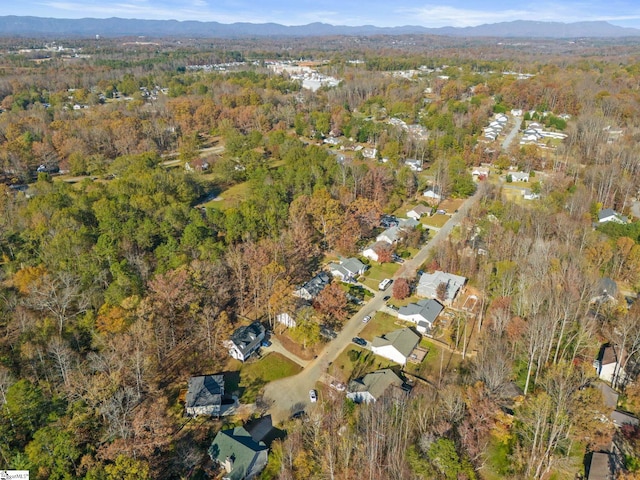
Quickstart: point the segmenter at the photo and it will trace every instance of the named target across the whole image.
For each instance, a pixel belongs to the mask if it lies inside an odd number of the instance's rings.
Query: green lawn
[[[364,349],[354,344],[350,344],[340,354],[329,368],[329,374],[345,382],[383,368],[394,367],[399,366],[391,361],[373,354],[371,351]]]
[[[374,290],[378,290],[378,286],[381,281],[386,278],[391,278],[397,272],[401,265],[396,263],[382,263],[382,264],[372,261],[369,269],[367,270],[362,278],[364,279],[363,283]],[[388,289],[392,289],[392,284]]]
[[[243,364],[240,370],[240,379],[238,387],[241,393],[241,399],[242,403],[253,403],[263,386],[272,381],[282,378],[295,375],[303,369],[294,362],[277,353],[270,353],[258,361]]]
[[[440,228],[451,218],[447,215],[435,214],[430,217],[423,217],[421,220],[426,227],[432,227]]]
[[[368,341],[372,341],[374,337],[402,328],[403,328],[404,322],[398,321],[396,317],[382,312],[377,312],[366,326],[361,332],[360,336]]]
[[[243,182],[232,186],[227,189],[220,192],[218,199],[211,200],[203,205],[204,206],[210,208],[226,209],[237,206],[241,202],[247,198],[249,187],[249,182]]]

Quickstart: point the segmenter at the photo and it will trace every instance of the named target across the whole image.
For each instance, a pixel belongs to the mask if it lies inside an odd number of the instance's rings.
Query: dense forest
[[[207,449],[227,419],[185,419],[183,392],[190,375],[233,370],[224,342],[237,326],[256,319],[273,328],[276,314],[293,309],[292,291],[335,257],[357,255],[380,231],[380,218],[424,201],[421,192],[432,187],[449,199],[478,198],[466,217],[422,267],[464,275],[482,299],[476,324],[458,324],[451,339],[469,338],[473,352],[436,369],[408,395],[359,406],[341,396],[326,397],[306,417],[281,424],[287,436],[272,445],[263,479],[408,479],[585,478],[585,455],[617,445],[621,478],[640,478],[640,426],[613,426],[592,364],[603,344],[623,351],[612,385],[620,394],[618,408],[640,415],[639,361],[640,345],[640,226],[639,213],[640,65],[636,44],[537,41],[523,45],[411,36],[263,41],[65,40],[53,45],[39,40],[2,39],[0,61],[0,468],[28,469],[35,479],[216,478]],[[298,314],[299,324],[284,334],[295,344],[320,349],[328,340],[318,333],[325,325],[337,330],[358,307],[342,289],[334,287]],[[516,110],[567,138],[542,145],[483,143],[483,130],[497,114]],[[536,202],[515,201],[505,181],[474,182],[471,171],[482,164],[496,172],[533,171],[530,188],[540,194]],[[313,64],[318,72],[338,78],[338,85],[310,90],[292,75],[274,73],[271,63],[291,60]],[[611,208],[626,218],[624,222],[597,223],[600,210]],[[423,242],[426,232],[397,248],[400,255]],[[601,280],[615,281],[618,288],[603,300]],[[410,169],[405,159],[420,159],[424,170]],[[328,138],[341,138],[342,149],[327,146]],[[415,135],[390,118],[420,130]],[[482,238],[483,252],[468,246]]]

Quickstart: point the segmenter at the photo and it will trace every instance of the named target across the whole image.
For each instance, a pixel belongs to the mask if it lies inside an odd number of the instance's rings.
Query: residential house
[[[390,248],[390,244],[385,241],[377,241],[365,249],[362,253],[363,256],[370,259],[375,261],[379,261],[383,251],[388,251]]]
[[[490,168],[486,167],[475,167],[472,171],[472,176],[475,176],[479,178],[487,178],[490,174]]]
[[[429,333],[432,329],[435,321],[444,308],[442,304],[433,299],[423,299],[416,303],[412,303],[402,307],[398,311],[398,319],[403,320],[410,321],[416,324],[416,328],[420,333],[425,334]]]
[[[246,431],[250,434],[252,439],[257,443],[264,442],[269,448],[272,442],[272,441],[281,436],[283,432],[273,427],[273,424],[271,415],[267,415],[249,421],[244,427]]]
[[[621,224],[625,224],[628,220],[627,217],[622,216],[611,208],[603,209],[598,213],[598,222],[600,223],[613,222]]]
[[[185,170],[188,172],[201,172],[205,171],[209,169],[209,163],[205,160],[201,158],[197,158],[189,162],[185,162]]]
[[[612,454],[605,452],[593,452],[588,467],[586,470],[586,480],[614,480],[614,460]]]
[[[364,273],[368,267],[357,258],[351,257],[352,258],[343,259],[338,263],[330,263],[328,267],[331,273],[335,277],[340,278],[341,281],[348,282],[354,282],[356,278]]]
[[[387,229],[377,236],[376,239],[378,241],[383,241],[389,244],[394,244],[400,239],[402,232],[416,227],[418,225],[418,221],[412,217],[407,219],[398,219],[398,225]]]
[[[373,159],[377,158],[376,157],[378,152],[376,148],[365,148],[362,150],[362,154],[364,158]]]
[[[363,403],[368,404],[372,402],[376,402],[383,395],[390,390],[395,389],[401,389],[403,382],[391,369],[385,369],[370,373],[362,377],[349,382],[347,390],[347,397],[357,403]]]
[[[510,175],[513,182],[529,182],[530,175],[526,172],[513,172],[506,175]]]
[[[293,295],[302,299],[310,301],[314,299],[330,282],[330,276],[325,272],[320,272],[314,277],[310,280],[295,290],[294,289]]]
[[[242,326],[235,330],[230,339],[226,343],[230,355],[234,358],[243,362],[259,349],[260,344],[265,337],[265,329],[257,320],[248,326]]]
[[[600,379],[601,379],[615,386],[625,379],[625,373],[621,366],[622,356],[624,352],[620,353],[617,346],[609,344],[606,344],[601,347],[598,357],[593,364]]]
[[[214,375],[206,375],[191,377],[188,382],[188,388],[186,396],[185,408],[187,416],[208,415],[220,415],[221,411],[222,400],[224,393],[224,377],[221,373]]]
[[[417,172],[421,172],[423,169],[423,164],[422,160],[414,159],[406,159],[404,163],[405,163],[405,165],[409,167],[411,171]]]
[[[440,271],[436,271],[432,273],[423,273],[420,277],[416,291],[418,296],[428,298],[438,298],[445,305],[450,306],[453,302],[459,292],[464,288],[467,279],[464,277]],[[444,298],[439,298],[438,293],[438,286],[445,283]]]
[[[423,194],[423,196],[427,198],[429,202],[436,203],[440,202],[442,200],[442,196],[440,194],[438,189],[437,188],[433,188],[431,189],[427,189]]]
[[[614,304],[618,302],[617,301],[616,296],[618,292],[618,288],[616,282],[610,278],[606,277],[600,279],[597,288],[597,295],[590,299],[590,304],[602,305],[610,302]]]
[[[403,328],[375,338],[373,340],[371,349],[374,354],[384,357],[401,365],[405,365],[408,359],[420,341],[421,336],[410,328]]]
[[[256,442],[248,431],[243,427],[237,427],[232,429],[222,430],[218,432],[211,445],[208,452],[213,461],[216,462],[224,469],[223,480],[249,480],[255,478],[266,467],[268,456],[268,449],[264,442]]]
[[[522,193],[524,201],[525,200],[535,200],[540,198],[540,194],[532,192],[530,189],[524,189]]]
[[[423,216],[425,215],[429,215],[432,209],[423,205],[417,205],[417,206],[413,208],[407,212],[407,217],[411,218],[417,221]]]

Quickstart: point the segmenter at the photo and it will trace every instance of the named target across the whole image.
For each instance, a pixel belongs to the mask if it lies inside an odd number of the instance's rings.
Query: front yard
[[[328,373],[334,377],[345,383],[352,379],[360,377],[368,373],[381,369],[391,367],[397,367],[397,364],[385,358],[374,355],[371,351],[353,344],[349,344],[340,354],[329,368]]]
[[[423,224],[428,227],[442,228],[451,217],[448,215],[439,214],[435,214],[430,217],[423,217],[421,220]]]
[[[253,403],[261,389],[269,382],[297,374],[303,369],[294,362],[277,353],[273,352],[258,360],[254,360],[247,363],[241,364],[237,361],[233,362],[238,364],[239,374],[238,385],[227,385],[227,389],[232,393],[237,390],[241,403]]]
[[[364,274],[361,278],[362,283],[363,283],[370,288],[376,291],[378,290],[378,286],[381,281],[386,278],[392,278],[399,269],[401,265],[397,263],[383,263],[371,262],[371,266]],[[392,288],[392,284],[389,288]]]

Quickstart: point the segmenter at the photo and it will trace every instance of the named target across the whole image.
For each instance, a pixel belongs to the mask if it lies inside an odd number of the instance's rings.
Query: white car
[[[312,403],[316,403],[317,401],[317,394],[316,390],[313,389],[309,391],[309,396],[310,400]]]
[[[366,315],[363,319],[363,323],[367,323],[371,320],[371,316],[370,315]]]

